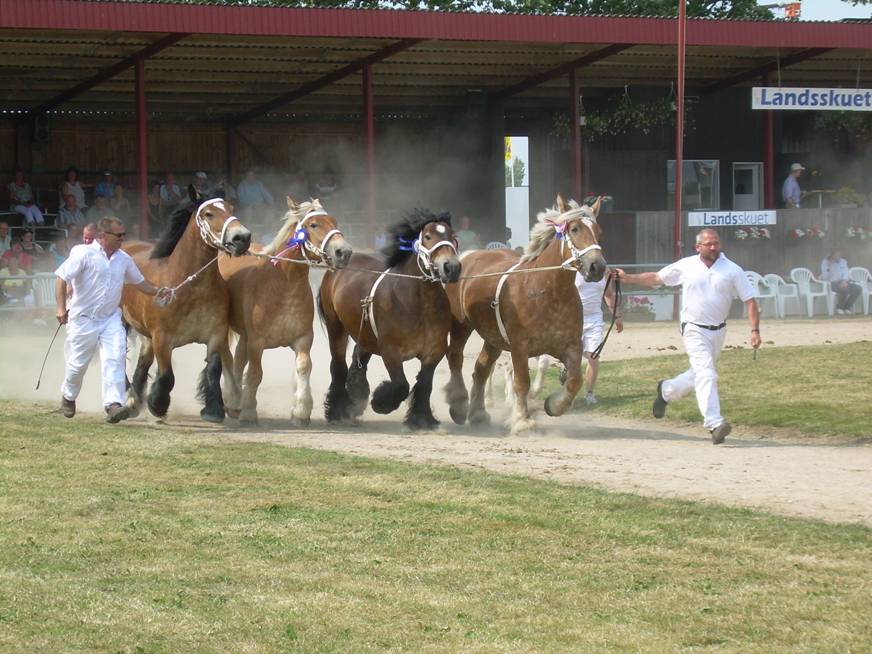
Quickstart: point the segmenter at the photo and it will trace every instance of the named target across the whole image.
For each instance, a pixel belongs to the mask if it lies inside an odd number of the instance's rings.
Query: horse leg
[[[222,370],[221,352],[210,347],[207,351],[206,365],[200,375],[197,397],[206,404],[200,412],[201,418],[209,422],[219,423],[224,421],[225,415],[224,402],[220,382]]]
[[[450,378],[443,390],[448,404],[451,418],[457,424],[462,424],[466,422],[469,410],[469,396],[462,376],[463,358],[464,347],[472,331],[469,327],[457,321],[453,321],[450,333],[450,339],[447,355],[450,371]]]
[[[331,381],[324,404],[326,420],[330,423],[352,421],[352,402],[345,385],[348,375],[348,367],[345,359],[347,348],[348,335],[336,317],[332,322],[328,316],[326,320],[331,354],[331,362],[330,367]]]
[[[240,426],[252,426],[258,424],[257,403],[257,392],[262,381],[263,375],[262,359],[263,349],[259,343],[248,342],[246,348],[247,367],[245,373],[240,408],[239,420]]]
[[[236,375],[234,360],[229,347],[229,343],[226,339],[219,347],[220,356],[222,367],[222,372],[224,383],[224,404],[227,415],[234,418],[238,417],[240,412],[241,392],[241,377]]]
[[[439,422],[433,414],[430,402],[434,372],[438,363],[442,359],[441,355],[436,361],[426,362],[422,361],[421,367],[416,379],[416,383],[411,392],[411,403],[405,421],[406,426],[413,430],[438,428]]]
[[[550,363],[549,355],[542,354],[537,360],[536,373],[532,384],[530,393],[532,397],[537,397],[541,392],[543,388],[546,373]]]
[[[385,350],[381,355],[391,379],[383,382],[375,389],[372,395],[371,406],[376,413],[387,414],[397,409],[404,400],[408,397],[410,388],[404,373],[402,359],[393,347]]]
[[[495,364],[501,353],[501,350],[485,342],[476,361],[473,376],[473,382],[469,400],[469,420],[471,425],[488,424],[491,419],[484,406],[484,386],[488,378],[492,373]]]
[[[313,338],[313,331],[296,341],[293,347],[296,354],[296,375],[297,385],[294,406],[291,415],[292,422],[299,426],[306,426],[310,425],[313,402],[310,381],[312,366],[310,354]]]
[[[140,348],[137,363],[131,383],[128,389],[128,395],[126,404],[130,412],[130,417],[136,417],[139,413],[143,398],[148,378],[148,373],[154,360],[154,353],[151,339],[143,336],[141,340]]]
[[[544,409],[549,416],[559,416],[564,414],[570,407],[582,384],[581,365],[582,355],[580,345],[569,350],[563,360],[567,374],[566,381],[562,387],[547,398],[544,404]]]
[[[528,397],[530,386],[528,352],[512,352],[512,360],[513,368],[515,401],[509,423],[512,435],[516,435],[522,432],[534,429],[535,425],[529,414],[528,405]]]
[[[174,386],[175,381],[171,358],[172,351],[169,345],[164,339],[157,336],[152,336],[152,350],[158,366],[158,373],[151,385],[147,399],[147,404],[150,412],[159,419],[165,419],[170,403],[170,394]]]
[[[356,344],[354,348],[351,362],[346,383],[346,387],[353,404],[352,412],[355,417],[362,415],[369,399],[370,389],[367,378],[367,367],[372,354],[362,349],[360,345]]]

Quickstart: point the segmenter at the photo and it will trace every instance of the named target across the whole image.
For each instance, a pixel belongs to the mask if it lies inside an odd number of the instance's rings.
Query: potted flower
[[[836,191],[833,197],[834,200],[837,205],[842,208],[854,208],[862,206],[865,202],[865,197],[852,188],[847,186],[841,188]]]
[[[846,236],[851,239],[864,240],[868,236],[872,235],[872,231],[867,229],[862,226],[856,225],[852,225],[847,228],[846,232]]]
[[[638,296],[633,295],[627,297],[625,306],[622,312],[626,319],[640,321],[653,321],[655,318],[655,309],[650,299],[646,296],[642,295]]]
[[[788,238],[792,241],[797,242],[802,239],[805,238],[806,234],[805,230],[798,228],[793,228],[787,232]]]
[[[811,238],[816,237],[821,239],[825,237],[826,233],[823,229],[819,224],[816,224],[811,227],[805,230],[806,236]]]
[[[737,240],[744,240],[750,237],[751,235],[749,228],[742,227],[735,230],[734,235]]]

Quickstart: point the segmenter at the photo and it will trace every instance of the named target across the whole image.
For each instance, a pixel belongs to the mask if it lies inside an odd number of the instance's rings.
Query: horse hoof
[[[409,415],[404,422],[407,428],[413,431],[423,431],[436,429],[441,423],[431,415]]]
[[[238,419],[241,414],[241,410],[237,409],[225,408],[226,415],[234,419]]]
[[[469,415],[469,420],[470,424],[476,426],[489,425],[491,421],[490,416],[486,411],[482,410]]]
[[[127,401],[126,405],[128,410],[128,418],[130,419],[137,418],[140,413],[139,407],[135,403]]]
[[[225,416],[222,414],[217,414],[209,413],[204,410],[200,414],[201,418],[205,421],[212,423],[223,423]]]
[[[449,412],[452,419],[455,424],[462,425],[466,423],[468,411],[468,407],[463,407],[451,406],[449,408]]]
[[[560,396],[560,392],[548,396],[544,403],[544,409],[547,415],[553,417],[561,416],[566,410],[558,410],[555,406],[558,394]]]
[[[296,417],[292,416],[290,422],[293,427],[304,428],[309,427],[311,423],[311,419],[308,417]]]
[[[252,419],[239,419],[239,426],[244,428],[257,427],[258,425],[258,421],[256,418]]]
[[[536,427],[535,423],[531,418],[526,418],[514,422],[511,427],[511,435],[515,436],[525,432],[530,432],[535,431]]]

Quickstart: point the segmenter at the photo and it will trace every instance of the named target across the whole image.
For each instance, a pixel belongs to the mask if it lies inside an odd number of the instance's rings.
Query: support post
[[[764,197],[764,208],[769,209],[775,209],[774,176],[774,114],[772,110],[764,110],[763,115],[763,175]],[[768,86],[768,78],[764,76],[763,83],[764,86]]]
[[[582,157],[581,144],[579,94],[576,70],[572,69],[569,73],[569,83],[570,101],[569,105],[570,121],[570,145],[572,152],[571,168],[572,172],[572,188],[573,198],[579,203],[583,202],[582,191]]]
[[[145,93],[145,58],[137,58],[135,66],[136,108],[137,142],[137,177],[140,238],[144,240],[149,237],[148,212],[148,148],[147,119]]]
[[[378,229],[376,218],[376,179],[374,142],[375,138],[374,125],[374,113],[372,83],[372,63],[366,63],[362,70],[363,111],[365,126],[366,141],[365,146],[366,170],[366,182],[367,218],[371,239],[375,237]]]
[[[674,172],[675,186],[673,237],[674,244],[673,251],[673,260],[681,259],[682,249],[682,240],[683,150],[685,89],[686,18],[686,0],[679,0],[677,51],[677,98],[675,170]],[[674,296],[673,317],[678,320],[680,303],[678,295]]]

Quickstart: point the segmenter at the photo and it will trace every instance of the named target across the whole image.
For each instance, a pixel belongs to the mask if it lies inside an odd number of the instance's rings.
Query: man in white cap
[[[208,178],[206,173],[202,171],[195,172],[194,178],[192,182],[193,186],[201,193],[205,193],[207,189],[207,182]]]
[[[782,195],[786,208],[800,208],[800,202],[803,195],[799,185],[798,180],[805,169],[800,163],[793,163],[790,168],[790,172],[783,184]]]

